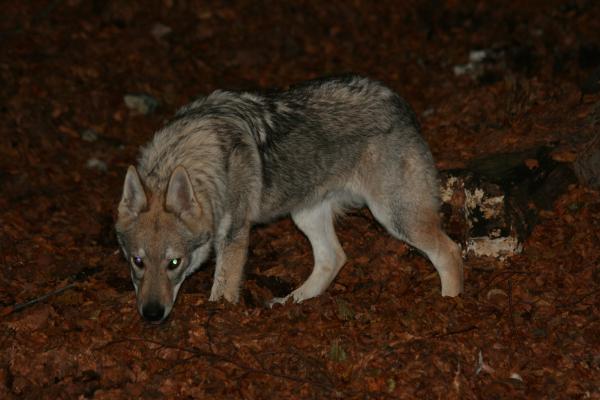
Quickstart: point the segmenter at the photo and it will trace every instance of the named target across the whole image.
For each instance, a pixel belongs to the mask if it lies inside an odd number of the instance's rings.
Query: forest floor
[[[521,398],[600,399],[600,192],[573,184],[540,219],[520,254],[505,260],[466,257],[465,294],[455,299],[441,297],[438,277],[427,258],[388,235],[365,210],[352,211],[335,226],[349,260],[328,291],[314,300],[267,309],[262,304],[272,296],[284,294],[307,278],[313,263],[309,243],[288,218],[253,229],[241,304],[208,303],[214,263],[209,263],[185,282],[172,315],[163,325],[149,325],[138,315],[127,264],[118,250],[113,225],[126,167],[134,162],[139,149],[175,110],[194,97],[219,88],[242,89],[282,87],[317,76],[353,72],[379,79],[402,94],[413,105],[440,169],[460,167],[473,158],[549,144],[557,148],[557,157],[574,157],[586,141],[600,132],[600,99],[594,84],[584,84],[600,65],[600,2],[589,0],[527,2],[425,1],[286,2],[161,0],[120,2],[57,0],[6,3],[2,6],[0,33],[0,398],[56,399],[201,398],[286,398],[517,399]],[[141,92],[160,102],[154,113],[137,113],[126,106],[123,95]]]

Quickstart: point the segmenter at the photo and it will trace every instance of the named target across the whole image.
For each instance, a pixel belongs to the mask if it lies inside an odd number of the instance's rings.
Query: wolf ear
[[[168,186],[166,197],[166,210],[175,214],[179,215],[190,212],[197,215],[201,210],[200,206],[195,196],[191,181],[187,172],[183,166],[176,167],[171,176]]]
[[[129,166],[125,179],[122,197],[118,209],[119,217],[136,217],[141,211],[147,207],[147,198],[135,167],[133,166]]]

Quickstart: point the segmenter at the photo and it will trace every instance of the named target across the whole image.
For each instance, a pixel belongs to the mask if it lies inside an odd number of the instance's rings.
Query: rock
[[[86,129],[81,133],[81,137],[83,141],[89,142],[93,142],[97,141],[99,137],[97,133],[94,131],[90,129]]]
[[[155,23],[152,28],[151,30],[151,34],[155,39],[160,41],[161,40],[166,36],[172,32],[172,29],[168,26],[165,25],[161,23]]]
[[[455,76],[459,76],[463,75],[468,74],[475,76],[479,76],[482,72],[482,63],[488,56],[489,51],[484,49],[482,50],[474,50],[470,51],[469,56],[469,63],[465,64],[455,65],[453,69]]]
[[[86,163],[86,168],[91,169],[93,169],[102,172],[106,172],[108,169],[107,164],[103,161],[96,158],[90,158]]]
[[[144,115],[147,115],[151,113],[157,108],[159,104],[158,100],[151,96],[146,94],[126,94],[123,99],[126,105],[129,109],[137,112]]]
[[[474,50],[470,51],[469,56],[469,61],[472,63],[479,63],[483,62],[488,55],[488,51],[484,49],[485,50]]]

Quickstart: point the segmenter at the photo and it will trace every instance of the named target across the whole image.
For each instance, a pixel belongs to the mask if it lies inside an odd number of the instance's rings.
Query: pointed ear
[[[122,198],[118,208],[119,218],[124,217],[137,217],[138,214],[147,207],[147,200],[146,195],[138,174],[134,166],[129,166],[125,179],[123,190]]]
[[[183,166],[176,167],[171,176],[168,186],[166,197],[166,210],[177,215],[181,215],[189,212],[196,215],[200,214],[201,210],[200,206],[195,196],[191,181],[187,172]]]

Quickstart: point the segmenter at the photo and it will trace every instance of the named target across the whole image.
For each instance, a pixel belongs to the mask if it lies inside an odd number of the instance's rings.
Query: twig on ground
[[[513,314],[514,313],[513,302],[513,295],[512,278],[512,274],[508,280],[508,305],[509,311],[508,309],[510,325],[511,349],[509,356],[509,365],[513,365],[514,344],[514,340],[516,336],[516,327]]]
[[[75,282],[54,290],[43,295],[23,303],[17,304],[11,306],[5,307],[0,310],[0,316],[6,316],[20,311],[26,308],[41,302],[53,296],[60,294],[77,286],[80,282]]]
[[[595,289],[583,295],[577,299],[571,302],[561,304],[557,305],[558,308],[562,308],[569,307],[576,305],[580,303],[587,298],[591,296],[600,292],[600,289]]]
[[[4,307],[0,309],[0,317],[7,316],[44,301],[51,297],[62,293],[68,290],[73,289],[93,275],[99,272],[101,268],[95,267],[91,268],[86,268],[79,272],[73,275],[69,278],[72,282],[62,287],[53,290],[23,303],[15,304],[11,306]]]
[[[468,326],[458,329],[445,332],[435,332],[429,335],[428,336],[428,337],[433,338],[439,338],[460,334],[465,333],[474,330],[478,329],[478,325],[468,325]]]
[[[500,271],[495,275],[482,287],[474,294],[474,297],[479,296],[485,289],[489,288],[493,284],[498,285],[510,279],[515,275],[529,275],[529,272],[521,271],[510,269]],[[504,276],[501,280],[495,280],[498,278]]]
[[[209,347],[212,352],[215,352],[213,340],[212,335],[210,329],[210,323],[212,318],[216,313],[213,309],[209,309],[208,312],[208,317],[206,321],[204,326],[206,334]]]
[[[159,346],[163,348],[169,348],[191,354],[196,357],[203,357],[230,364],[235,366],[243,370],[248,373],[255,373],[274,377],[303,384],[307,384],[319,387],[328,391],[343,394],[345,393],[331,386],[330,384],[301,377],[261,368],[256,368],[249,366],[238,360],[211,351],[207,351],[196,348],[178,346],[149,339],[130,337],[124,337],[124,338],[109,342],[96,349],[99,350],[103,349],[111,345],[124,342],[138,342],[147,343]]]

